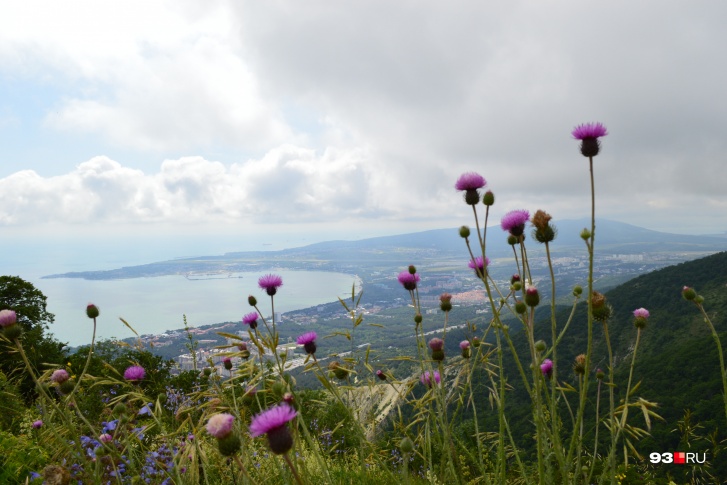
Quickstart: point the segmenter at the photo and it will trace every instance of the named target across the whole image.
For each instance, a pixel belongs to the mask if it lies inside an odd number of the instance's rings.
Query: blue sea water
[[[43,279],[45,275],[75,271],[103,270],[191,256],[222,254],[233,251],[282,249],[280,244],[269,244],[259,239],[252,241],[228,238],[155,238],[151,240],[115,239],[89,239],[40,237],[27,239],[3,238],[0,242],[0,274],[18,276],[32,283],[47,296],[48,310],[57,317],[50,330],[57,339],[75,346],[90,342],[93,327],[84,312],[87,303],[95,303],[100,309],[97,338],[125,338],[135,336],[119,319],[124,318],[140,334],[156,334],[183,327],[184,314],[190,326],[197,326],[239,320],[251,310],[247,302],[248,294],[256,295],[263,313],[270,313],[270,300],[257,285],[258,276],[270,272],[281,275],[285,283],[275,298],[275,312],[284,312],[336,301],[339,296],[350,295],[352,286],[357,280],[356,276],[337,273],[301,271],[279,271],[272,266],[260,273],[237,273],[227,278],[192,280],[177,275],[117,280]],[[303,245],[292,242],[286,246]]]

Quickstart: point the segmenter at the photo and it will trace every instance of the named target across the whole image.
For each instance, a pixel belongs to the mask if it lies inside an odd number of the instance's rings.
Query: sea
[[[18,276],[32,283],[47,297],[47,310],[55,315],[55,321],[49,328],[55,338],[72,346],[88,344],[92,336],[92,322],[86,317],[85,308],[91,302],[100,308],[97,329],[97,339],[126,338],[136,335],[121,320],[125,320],[139,335],[156,334],[183,328],[185,316],[190,327],[241,320],[242,316],[252,310],[248,303],[248,295],[256,295],[262,312],[268,316],[273,310],[270,299],[256,284],[261,275],[271,273],[280,275],[284,282],[274,300],[274,312],[279,313],[320,305],[351,295],[352,285],[360,283],[356,275],[316,271],[298,271],[282,270],[273,266],[254,273],[234,273],[192,280],[180,275],[112,280],[87,280],[75,278],[42,278],[47,275],[78,271],[104,270],[187,257],[217,255],[232,251],[273,250],[305,245],[309,240],[290,239],[268,242],[227,237],[194,237],[114,238],[77,238],[60,235],[56,237],[20,238],[3,238],[0,242],[0,274]]]

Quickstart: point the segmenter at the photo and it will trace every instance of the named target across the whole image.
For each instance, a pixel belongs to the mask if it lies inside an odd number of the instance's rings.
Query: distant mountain
[[[371,263],[401,266],[428,260],[467,259],[467,249],[457,227],[351,241],[330,241],[276,251],[250,251],[172,260],[111,270],[75,272],[50,275],[44,278],[112,279],[155,276],[221,269],[239,271],[255,271],[263,262],[293,269],[305,269],[301,264],[314,265],[316,269],[340,270],[342,264],[349,267],[362,263]],[[615,221],[599,219],[596,226],[596,254],[691,253],[691,257],[681,258],[686,260],[727,249],[727,238],[671,234],[654,231]],[[579,235],[582,229],[590,226],[590,219],[554,221],[559,235],[551,245],[552,254],[571,255],[575,252],[584,253],[585,247]],[[506,235],[499,226],[490,226],[487,231],[487,253],[491,258],[509,256],[512,251],[506,240]],[[542,253],[542,246],[528,239],[529,249],[534,257]],[[470,243],[477,246],[477,237],[473,230]]]

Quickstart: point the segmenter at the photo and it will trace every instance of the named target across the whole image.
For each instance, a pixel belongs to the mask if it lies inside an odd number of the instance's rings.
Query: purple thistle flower
[[[231,370],[233,366],[232,361],[230,357],[224,357],[222,361],[224,368],[229,371]]]
[[[3,309],[5,310],[0,310],[0,327],[5,328],[16,324],[17,318],[16,312],[8,309]]]
[[[490,259],[486,256],[484,260],[481,256],[477,256],[474,260],[469,260],[468,267],[474,270],[475,274],[478,278],[482,278],[485,274],[485,269],[490,263]]]
[[[649,311],[644,308],[640,308],[633,311],[634,319],[634,325],[638,328],[645,328],[647,324],[648,319],[650,315]]]
[[[142,366],[136,365],[130,367],[126,369],[124,373],[124,377],[127,381],[136,382],[143,380],[146,374],[145,370]]]
[[[264,289],[269,296],[272,296],[276,294],[278,288],[284,284],[281,276],[271,274],[267,274],[259,278],[258,284],[261,289]]]
[[[315,332],[308,332],[298,337],[296,341],[298,345],[303,345],[305,350],[307,354],[315,354],[317,348],[315,342],[317,335]]]
[[[529,212],[526,210],[514,210],[507,213],[501,220],[501,226],[504,231],[508,231],[512,236],[521,236],[524,231],[525,224],[529,219]]]
[[[376,372],[376,376],[381,380],[386,380],[387,378],[383,371],[381,370],[377,370]]]
[[[546,358],[540,366],[543,376],[549,379],[551,378],[553,371],[553,364],[552,360]]]
[[[457,181],[455,185],[456,190],[462,191],[475,190],[482,188],[487,184],[485,178],[478,174],[473,172],[469,172],[461,175]]]
[[[288,422],[295,418],[297,414],[295,410],[286,404],[282,404],[266,410],[254,416],[250,425],[250,433],[252,437],[257,437],[269,433],[277,428],[284,426]]]
[[[469,349],[471,344],[470,343],[468,340],[463,340],[465,341],[461,341],[459,345],[462,350]]]
[[[287,452],[292,448],[293,440],[291,433],[286,424],[297,416],[297,412],[287,404],[281,404],[264,411],[253,417],[250,427],[250,433],[253,438],[267,433],[269,447],[274,454],[283,454]]]
[[[242,320],[242,324],[249,325],[251,329],[255,330],[256,329],[258,324],[257,325],[258,313],[256,312],[252,312],[245,315]]]
[[[104,443],[109,443],[113,441],[113,436],[107,433],[104,433],[99,436],[99,442]]]
[[[595,139],[608,135],[607,129],[602,123],[598,122],[591,122],[578,125],[577,127],[573,129],[572,134],[573,138],[580,140]]]
[[[212,415],[208,421],[206,428],[208,433],[218,439],[223,439],[231,433],[234,420],[234,418],[231,414],[223,413]]]
[[[428,344],[431,350],[434,351],[440,351],[442,350],[444,345],[444,341],[440,338],[432,338],[429,342]]]
[[[41,420],[37,420],[32,423],[32,428],[34,429],[38,429],[42,427],[43,423],[43,421]]]
[[[640,308],[633,311],[633,313],[634,317],[647,319],[650,315],[649,311],[644,308]]]
[[[467,204],[473,206],[477,205],[480,201],[480,195],[478,190],[486,185],[486,180],[480,175],[473,172],[462,174],[455,184],[455,188],[461,191],[465,191],[464,199]]]
[[[429,371],[425,371],[420,378],[420,382],[424,385],[428,387],[432,387],[432,380],[430,376],[433,375],[433,379],[434,383],[439,384],[441,381],[441,377],[439,372],[435,370],[431,375]]]
[[[59,384],[63,384],[64,382],[68,381],[70,377],[68,372],[64,369],[59,369],[55,371],[51,375],[50,379],[51,381]]]
[[[398,276],[398,280],[406,290],[411,291],[417,288],[417,284],[420,280],[419,274],[412,274],[408,271],[402,271]]]
[[[592,157],[597,155],[600,150],[600,143],[599,138],[608,135],[606,127],[601,122],[593,122],[579,125],[573,129],[572,134],[573,138],[581,140],[581,153],[586,157]]]

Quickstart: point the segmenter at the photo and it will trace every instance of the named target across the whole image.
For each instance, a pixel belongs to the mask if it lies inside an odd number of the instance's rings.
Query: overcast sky
[[[357,1],[80,1],[22,1],[0,5],[0,229],[8,233],[93,227],[111,231],[115,227],[223,230],[242,227],[248,234],[282,227],[303,233],[321,229],[339,238],[469,224],[471,214],[453,187],[460,172],[481,172],[496,195],[495,219],[512,209],[548,210],[556,220],[589,216],[589,166],[569,132],[580,122],[601,121],[610,130],[595,161],[598,212],[601,216],[667,232],[706,234],[727,232],[727,106],[726,3],[671,1]]]

